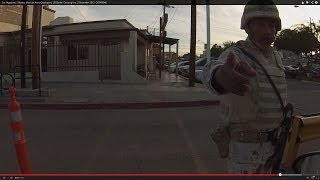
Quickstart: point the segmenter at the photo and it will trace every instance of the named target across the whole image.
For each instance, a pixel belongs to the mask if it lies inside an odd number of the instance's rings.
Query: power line
[[[182,20],[173,18],[171,19],[183,22],[190,23],[190,21]]]
[[[244,34],[239,31],[232,29],[221,27],[212,27],[212,29],[214,29],[222,31],[230,31],[234,34],[242,35]],[[175,34],[183,36],[183,35],[180,34],[172,31],[169,31]],[[190,33],[182,33],[185,34],[190,35]]]
[[[156,19],[150,23],[152,24],[147,25],[149,26],[149,27],[154,24],[158,17],[156,14],[156,11],[153,11],[153,19]]]
[[[178,6],[176,6],[176,8],[171,19],[170,20],[167,25],[168,26],[172,20],[176,13],[178,8]]]
[[[132,15],[127,19],[131,19],[132,21],[135,20],[130,18],[135,18],[136,15],[140,13],[141,15],[141,11],[147,7],[148,6],[142,6],[142,8],[141,9],[136,11],[133,15]]]
[[[79,8],[75,5],[74,5],[77,9],[85,21],[87,22],[86,18],[85,18]]]
[[[83,19],[81,18],[80,18],[78,14],[79,14],[75,8],[72,8],[72,10],[74,14],[73,18],[77,21]]]
[[[167,29],[167,31],[171,32],[178,35],[186,38],[191,38],[184,35],[182,35],[173,31]],[[191,34],[189,33],[188,33],[189,35]]]
[[[158,22],[159,18],[159,16],[163,15],[162,14],[162,9],[159,10],[160,15],[156,16],[155,19],[155,20],[152,24],[152,28],[149,29],[153,29],[157,22]],[[151,25],[150,24],[150,26],[151,26]]]
[[[135,6],[132,10],[127,13],[124,18],[125,20],[129,15],[129,14],[135,10],[138,6]]]

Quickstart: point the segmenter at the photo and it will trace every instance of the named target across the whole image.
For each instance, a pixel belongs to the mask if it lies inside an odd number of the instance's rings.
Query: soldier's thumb
[[[238,61],[237,61],[235,56],[234,53],[230,52],[227,58],[227,63],[229,67],[234,68],[238,65]]]

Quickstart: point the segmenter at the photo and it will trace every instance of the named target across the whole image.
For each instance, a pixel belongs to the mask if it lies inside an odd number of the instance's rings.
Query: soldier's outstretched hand
[[[227,62],[219,68],[217,72],[215,77],[218,84],[223,90],[226,93],[233,93],[237,95],[244,96],[246,92],[250,91],[250,85],[249,87],[250,78],[256,76],[256,71],[250,67],[251,66],[247,63],[242,61],[240,61],[234,53],[230,52],[227,59]]]

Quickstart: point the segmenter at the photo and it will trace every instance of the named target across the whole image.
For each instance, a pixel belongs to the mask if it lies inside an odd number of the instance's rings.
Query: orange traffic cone
[[[31,167],[29,158],[27,150],[25,134],[24,133],[22,119],[20,105],[16,100],[16,90],[13,86],[9,88],[9,92],[11,96],[11,99],[8,105],[9,113],[10,111],[11,126],[13,133],[13,138],[15,146],[17,157],[20,167],[21,173],[26,174],[31,173]]]

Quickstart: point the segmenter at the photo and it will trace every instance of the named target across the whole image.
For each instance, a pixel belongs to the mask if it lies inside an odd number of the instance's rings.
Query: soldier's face
[[[269,18],[254,18],[248,23],[247,32],[251,38],[253,38],[254,41],[259,44],[266,47],[271,45],[274,42],[276,33],[277,33],[276,28],[276,20]]]

